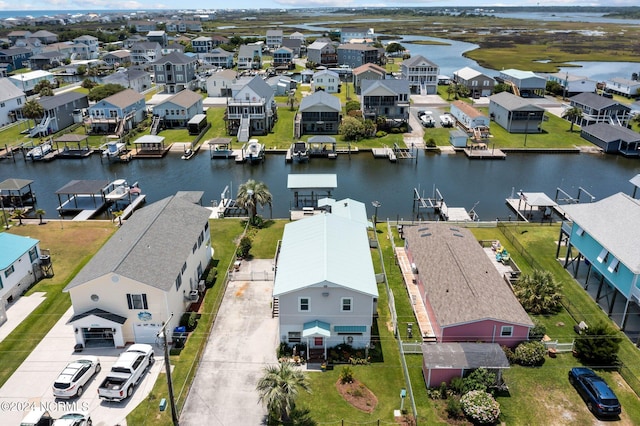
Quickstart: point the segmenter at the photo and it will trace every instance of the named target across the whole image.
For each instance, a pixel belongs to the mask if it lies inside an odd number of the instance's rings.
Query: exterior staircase
[[[153,116],[150,133],[152,135],[157,135],[159,126],[161,122],[161,118],[158,116]]]
[[[237,137],[239,142],[248,142],[249,140],[250,121],[249,117],[245,116],[244,115],[241,119],[240,126]]]
[[[280,317],[279,316],[279,299],[274,297],[272,303],[272,318]]]

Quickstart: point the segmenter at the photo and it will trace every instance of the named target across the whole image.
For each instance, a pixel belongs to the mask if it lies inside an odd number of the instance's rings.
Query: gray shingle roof
[[[395,94],[409,94],[410,92],[409,84],[408,80],[402,79],[374,80],[364,79],[361,83],[361,91],[363,96],[366,96],[367,93],[377,87],[381,86],[386,88]]]
[[[565,213],[588,234],[635,274],[640,274],[640,217],[640,200],[636,200],[624,193],[619,193],[595,202],[567,205],[561,206]]]
[[[165,63],[178,64],[186,64],[195,63],[197,60],[197,58],[191,57],[183,53],[176,51],[172,51],[172,52],[160,58],[153,63],[154,65],[167,64]]]
[[[166,291],[173,286],[183,264],[192,252],[193,245],[204,228],[210,214],[209,210],[193,203],[178,195],[165,198],[135,212],[86,265],[66,287],[65,291],[81,285],[110,273],[116,274]]]
[[[166,103],[172,103],[176,105],[188,108],[195,104],[203,98],[200,95],[188,89],[185,89],[159,103],[158,106],[159,107]]]
[[[421,55],[415,55],[417,56],[412,56],[409,58],[403,61],[402,64],[408,67],[413,67],[417,65],[437,67],[437,64],[427,59]]]
[[[491,96],[489,100],[511,111],[519,110],[534,111],[544,111],[544,109],[535,105],[529,100],[525,98],[519,97],[508,92],[501,92]]]
[[[300,111],[302,112],[313,106],[318,105],[325,105],[329,109],[336,111],[341,111],[341,103],[339,98],[323,91],[317,91],[310,95],[302,98],[300,105]]]
[[[46,111],[50,110],[55,108],[75,101],[83,98],[87,98],[86,94],[75,92],[67,92],[59,94],[52,96],[42,97],[37,101],[43,108]]]
[[[15,85],[7,78],[0,78],[0,101],[2,102],[17,98],[23,97],[25,96],[24,92]]]
[[[420,279],[424,283],[427,297],[433,309],[438,326],[445,327],[490,319],[532,327],[533,323],[491,261],[471,232],[467,229],[443,223],[427,223],[429,224],[403,227],[408,248],[419,272]]]
[[[630,108],[612,99],[604,97],[594,93],[588,92],[580,93],[568,99],[572,102],[587,106],[596,110],[600,110],[614,106],[618,109],[622,109],[627,108],[628,111]]]
[[[622,126],[613,125],[606,123],[597,123],[592,125],[586,126],[581,129],[582,132],[592,135],[605,142],[614,142],[620,140],[626,142],[635,142],[640,141],[640,134],[632,130]]]
[[[126,89],[104,99],[98,103],[102,102],[109,103],[116,106],[120,108],[125,108],[135,103],[144,98],[144,96],[138,93],[132,89]]]

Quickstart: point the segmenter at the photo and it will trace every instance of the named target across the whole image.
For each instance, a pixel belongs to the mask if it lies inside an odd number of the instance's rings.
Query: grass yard
[[[50,250],[54,273],[54,277],[42,279],[26,293],[47,292],[46,299],[5,339],[0,344],[0,385],[1,387],[71,305],[70,296],[62,291],[71,279],[90,259],[93,255],[108,239],[117,230],[113,225],[100,221],[70,222],[49,221],[43,225],[33,225],[13,226],[9,232],[13,234],[32,237],[39,240],[41,248]]]

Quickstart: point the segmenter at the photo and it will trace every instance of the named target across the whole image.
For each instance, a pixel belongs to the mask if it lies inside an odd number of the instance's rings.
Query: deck
[[[401,269],[405,284],[411,300],[414,313],[416,317],[420,333],[424,341],[435,341],[436,337],[429,319],[426,308],[422,300],[418,287],[415,283],[416,281],[416,277],[413,273],[408,257],[404,248],[402,247],[396,247],[396,258]]]
[[[466,156],[470,159],[498,159],[502,160],[506,159],[506,154],[500,149],[487,149],[486,147],[481,149],[465,148],[463,150]]]
[[[120,218],[114,218],[113,221],[122,220],[126,219],[133,214],[133,213],[139,206],[145,202],[146,195],[140,194],[124,209]]]
[[[97,211],[101,210],[106,206],[106,202],[101,196],[97,195],[96,196],[90,195],[77,194],[62,203],[57,209],[60,214],[69,214],[87,211],[93,211],[90,217]]]
[[[84,221],[89,219],[94,216],[97,212],[99,210],[95,209],[88,209],[86,210],[82,210],[80,213],[73,217],[72,221]]]

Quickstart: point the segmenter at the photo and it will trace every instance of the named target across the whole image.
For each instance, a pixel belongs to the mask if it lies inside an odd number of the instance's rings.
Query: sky
[[[20,2],[5,0],[0,0],[0,11],[17,10],[110,10],[119,9],[140,10],[163,9],[198,9],[221,8],[221,2],[213,2],[209,0],[192,0],[188,2],[180,0],[27,0]],[[406,7],[441,7],[454,8],[457,2],[438,0],[389,0],[385,1],[375,0],[237,0],[233,2],[233,9],[255,9],[263,7],[274,8],[352,7],[379,7],[383,6]],[[486,1],[460,0],[459,6],[488,8],[502,6],[638,6],[637,0],[549,0],[544,1],[528,0],[508,0]]]

